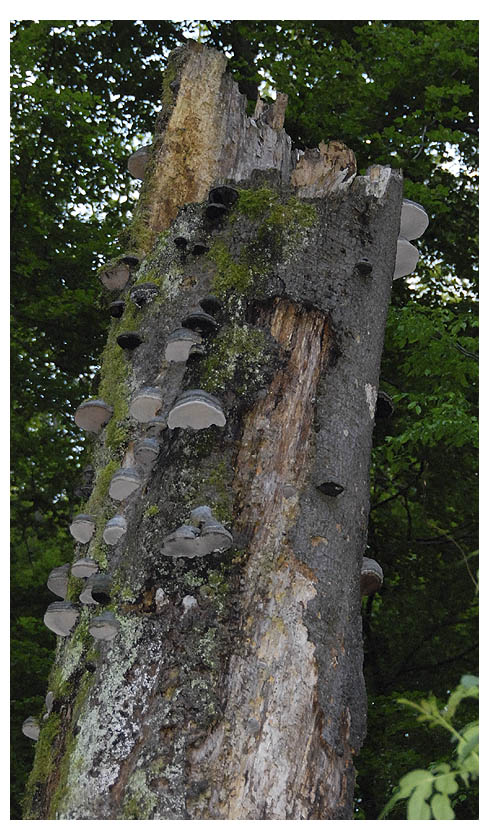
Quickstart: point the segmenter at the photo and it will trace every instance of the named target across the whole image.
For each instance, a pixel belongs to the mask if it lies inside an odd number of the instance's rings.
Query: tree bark
[[[114,407],[113,417],[94,445],[95,487],[85,510],[97,517],[96,534],[88,547],[76,548],[76,557],[90,554],[113,578],[111,608],[121,625],[113,642],[95,641],[86,630],[96,607],[84,606],[72,636],[60,640],[49,688],[55,692],[54,709],[42,729],[26,800],[26,819],[352,819],[355,755],[365,734],[366,705],[363,679],[359,584],[369,509],[369,463],[383,336],[394,266],[402,197],[402,176],[386,167],[374,167],[356,178],[354,154],[339,142],[302,155],[294,151],[282,126],[284,99],[272,111],[257,107],[255,119],[245,116],[246,101],[225,71],[225,57],[192,42],[170,56],[159,120],[130,242],[144,257],[127,293],[123,320],[112,324],[102,366],[100,397]],[[160,458],[142,474],[142,486],[119,505],[106,494],[114,469],[134,464],[133,443],[147,433],[128,412],[131,397],[145,386],[162,388],[164,419],[182,390],[200,388],[222,400],[227,425],[196,431],[159,427]],[[189,520],[191,509],[205,504],[234,537],[231,550],[195,559],[164,555],[164,537]],[[221,299],[220,332],[203,340],[204,355],[191,356],[188,362],[165,362],[166,341],[188,310],[211,293]],[[208,190],[222,182],[238,184],[240,198],[220,222],[211,222],[206,215]],[[128,521],[128,533],[113,547],[100,539],[107,520],[122,512]],[[159,286],[156,298],[139,309],[131,300],[131,289],[149,281]],[[122,351],[115,339],[130,324],[145,340],[135,351]],[[193,244],[206,241],[209,253],[193,254]],[[69,597],[75,601],[78,591],[72,580]]]

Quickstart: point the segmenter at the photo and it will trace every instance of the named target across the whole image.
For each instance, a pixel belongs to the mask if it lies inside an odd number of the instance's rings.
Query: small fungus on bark
[[[77,607],[70,602],[65,601],[61,602],[55,602],[49,605],[44,616],[44,623],[48,628],[58,635],[63,636],[68,636],[73,628],[79,615],[79,611]]]
[[[215,519],[211,519],[204,523],[201,530],[200,539],[200,544],[201,556],[205,556],[212,553],[222,553],[228,550],[233,545],[233,537],[224,527],[224,526]]]
[[[206,522],[213,519],[211,508],[203,505],[196,508],[191,511],[190,516],[191,523],[196,527],[200,527]]]
[[[133,468],[121,468],[115,472],[109,487],[109,495],[113,500],[121,501],[129,497],[134,491],[140,487],[141,483],[141,478],[137,471]]]
[[[174,239],[174,243],[178,249],[183,251],[186,250],[188,244],[188,240],[186,237],[182,236],[178,236]]]
[[[113,639],[120,631],[120,625],[112,612],[107,611],[102,613],[98,616],[94,616],[91,620],[89,626],[89,632],[95,639],[109,641]]]
[[[120,262],[124,263],[132,268],[137,268],[140,263],[140,257],[136,254],[126,254],[120,257]]]
[[[106,605],[111,601],[110,593],[112,586],[112,578],[110,575],[102,574],[95,574],[91,582],[91,597],[99,604]]]
[[[104,286],[111,291],[122,290],[125,288],[130,278],[130,270],[128,266],[122,263],[118,263],[117,265],[108,269],[101,273],[100,278],[101,281]]]
[[[192,251],[193,255],[198,256],[208,252],[209,248],[205,243],[201,242],[197,242],[192,246]]]
[[[117,300],[110,303],[108,307],[109,313],[111,317],[119,319],[121,318],[124,312],[125,306],[125,302],[122,300]]]
[[[64,599],[66,598],[70,568],[70,564],[65,564],[55,568],[50,573],[47,582],[48,589],[56,595]]]
[[[80,514],[75,516],[69,528],[71,534],[77,542],[84,544],[88,543],[92,537],[95,531],[95,526],[96,520],[94,516],[87,514]]]
[[[356,267],[359,273],[364,276],[367,276],[372,273],[372,265],[370,261],[366,258],[362,258],[356,263]]]
[[[96,560],[90,557],[78,558],[71,568],[72,575],[78,578],[87,578],[99,571],[98,570],[98,566]]]
[[[228,213],[228,209],[225,204],[219,203],[209,203],[205,209],[205,215],[208,220],[212,222],[221,219]]]
[[[76,411],[74,418],[75,422],[82,430],[97,433],[101,431],[104,426],[108,423],[113,413],[113,409],[102,400],[95,399],[86,401],[81,404]]]
[[[199,430],[215,425],[222,427],[227,423],[220,401],[200,389],[185,391],[177,400],[169,413],[168,424],[169,429],[178,428]]]
[[[183,557],[194,558],[192,557],[200,556],[198,538],[200,533],[199,528],[191,526],[183,525],[164,538],[162,553],[166,556]]]
[[[383,581],[383,572],[382,568],[374,559],[363,557],[360,580],[361,596],[370,595],[375,593],[381,588]]]
[[[147,467],[152,465],[157,459],[159,454],[160,446],[156,438],[150,437],[146,437],[137,441],[134,446],[134,457],[138,464]]]
[[[424,233],[429,223],[429,218],[423,206],[415,202],[408,199],[404,199],[402,205],[400,227],[400,235],[408,240],[418,239]]]
[[[130,300],[140,308],[149,304],[156,298],[160,290],[158,286],[155,283],[150,282],[146,283],[142,283],[135,286],[131,289],[130,296]]]
[[[133,153],[129,158],[127,162],[127,168],[132,177],[143,181],[145,171],[149,158],[149,152],[151,148],[151,144],[142,147]]]
[[[397,245],[395,267],[393,277],[394,280],[410,274],[414,271],[419,258],[419,251],[405,238],[400,236],[397,241]]]
[[[342,485],[337,482],[333,480],[327,480],[317,484],[317,489],[326,495],[331,497],[335,497],[341,494],[345,489]]]
[[[143,343],[143,340],[139,334],[135,332],[126,332],[121,334],[117,336],[117,342],[119,346],[123,349],[130,350],[134,350]]]
[[[40,731],[40,727],[37,719],[31,716],[25,719],[22,725],[22,733],[27,737],[35,741],[39,740]]]
[[[182,320],[182,327],[195,331],[201,335],[206,336],[216,331],[219,327],[219,325],[215,319],[200,308],[190,311]]]
[[[166,361],[183,362],[187,361],[189,357],[201,343],[201,336],[193,330],[184,328],[178,328],[172,332],[169,336],[165,352]]]
[[[167,417],[161,414],[158,414],[148,422],[146,429],[147,432],[150,437],[158,437],[167,427]]]
[[[127,522],[124,516],[120,515],[116,515],[107,522],[103,534],[103,539],[106,544],[111,545],[115,545],[119,540],[127,532]]]
[[[163,395],[161,389],[153,387],[146,387],[138,391],[134,396],[131,402],[129,411],[131,416],[138,421],[144,423],[150,422],[160,410],[163,404]]]

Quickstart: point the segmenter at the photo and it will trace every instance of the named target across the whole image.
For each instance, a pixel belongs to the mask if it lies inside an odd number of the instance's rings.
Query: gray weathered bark
[[[245,100],[225,70],[226,58],[192,43],[170,57],[162,107],[130,244],[143,258],[133,283],[156,283],[158,295],[139,310],[127,292],[124,318],[112,325],[103,361],[100,397],[114,407],[114,415],[95,445],[96,485],[85,510],[97,517],[96,533],[89,547],[77,548],[76,556],[92,555],[113,577],[111,608],[120,622],[120,633],[112,642],[95,642],[86,629],[96,607],[86,605],[72,636],[60,640],[50,685],[55,695],[52,714],[42,729],[35,767],[29,784],[26,819],[351,819],[354,781],[353,757],[363,742],[366,715],[362,663],[359,574],[365,545],[369,505],[369,460],[385,321],[394,266],[402,196],[401,176],[386,167],[373,167],[365,177],[355,177],[355,156],[339,142],[300,156],[282,128],[285,101],[267,112],[259,103],[253,120],[245,115]],[[142,472],[142,486],[119,505],[106,494],[115,468],[134,465],[134,442],[145,434],[145,427],[130,418],[131,397],[143,386],[162,388],[164,419],[181,391],[199,387],[221,399],[227,423],[199,431],[149,427],[159,437],[160,455],[153,468]],[[163,555],[164,536],[189,520],[190,510],[205,504],[234,536],[232,550],[193,559]],[[220,331],[202,342],[206,352],[183,362],[165,362],[165,342],[187,312],[210,292],[221,299]],[[213,224],[204,216],[209,188],[223,182],[238,184],[240,197],[223,220]],[[106,522],[118,512],[127,517],[128,532],[115,546],[106,546],[100,537]],[[132,352],[119,349],[115,337],[126,329],[137,329],[145,341]],[[192,245],[205,240],[210,252],[194,255]],[[185,251],[174,243],[178,235],[189,242]],[[72,581],[70,598],[78,597]]]

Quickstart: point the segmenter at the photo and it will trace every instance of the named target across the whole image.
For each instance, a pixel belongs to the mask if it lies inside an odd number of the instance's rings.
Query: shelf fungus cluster
[[[393,278],[395,280],[410,274],[414,271],[419,258],[419,253],[417,248],[411,244],[411,240],[419,238],[424,232],[428,226],[429,220],[427,213],[421,205],[408,199],[404,199],[402,204],[400,228],[397,246],[395,266]]]
[[[166,556],[194,558],[195,557],[203,557],[213,553],[222,553],[228,550],[233,545],[233,536],[212,515],[211,509],[205,505],[191,511],[191,525],[182,525],[164,538],[162,553]]]
[[[179,428],[200,430],[215,425],[221,427],[226,425],[226,418],[220,400],[200,389],[193,389],[185,392],[177,399],[169,413],[167,422],[170,429]]]

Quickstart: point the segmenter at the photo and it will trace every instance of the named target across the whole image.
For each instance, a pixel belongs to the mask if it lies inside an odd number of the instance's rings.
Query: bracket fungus
[[[118,335],[116,340],[118,344],[122,349],[129,350],[134,350],[143,343],[143,340],[139,334],[135,332],[126,332]]]
[[[372,263],[367,259],[362,257],[356,264],[356,268],[361,275],[367,276],[372,273],[372,268],[373,270]]]
[[[151,144],[142,147],[134,152],[129,158],[127,162],[127,167],[131,176],[139,180],[143,180],[146,168],[149,158],[149,153],[151,148]]]
[[[239,191],[232,186],[224,184],[226,185],[218,185],[210,190],[208,199],[210,203],[222,204],[228,209],[239,199]]]
[[[389,419],[393,413],[394,409],[394,403],[391,397],[385,391],[379,391],[378,393],[375,412],[375,422]]]
[[[200,242],[195,242],[192,248],[192,251],[193,255],[198,256],[208,252],[209,250],[209,245],[208,247],[205,243],[198,241]]]
[[[79,596],[79,600],[82,604],[87,605],[97,605],[97,601],[92,598],[92,583],[95,575],[94,573],[87,581]]]
[[[136,268],[139,266],[141,259],[139,255],[130,253],[131,254],[125,254],[120,257],[120,262],[124,263],[132,268]]]
[[[133,468],[122,468],[116,471],[111,481],[109,488],[109,495],[113,500],[121,501],[129,497],[134,491],[140,487],[141,483],[141,478],[137,471]]]
[[[131,416],[139,422],[146,423],[150,422],[160,410],[163,404],[163,395],[161,389],[153,387],[147,387],[139,390],[134,396],[131,402],[129,410]]]
[[[112,586],[112,578],[110,575],[102,574],[95,574],[91,581],[91,598],[99,604],[106,605],[111,601],[110,593]]]
[[[202,340],[200,335],[196,332],[190,329],[182,328],[178,328],[172,332],[169,336],[165,352],[165,358],[167,361],[182,362],[186,362],[191,354],[200,350],[199,346]]]
[[[370,595],[375,593],[381,588],[383,581],[383,572],[382,568],[374,559],[363,557],[360,580],[361,596]]]
[[[200,308],[191,311],[185,315],[181,322],[183,327],[194,331],[202,336],[206,336],[216,331],[219,327],[218,322],[210,315],[205,312]]]
[[[393,281],[410,274],[414,271],[419,258],[419,251],[406,238],[399,236],[397,243],[395,266],[393,277]]]
[[[74,418],[75,422],[82,430],[97,433],[101,431],[104,426],[108,423],[113,413],[113,408],[102,400],[95,399],[86,401],[81,404],[76,411]]]
[[[115,545],[121,537],[123,537],[127,530],[127,522],[124,516],[120,515],[116,515],[107,522],[103,532],[103,539],[106,544],[111,545]]]
[[[190,516],[191,523],[196,527],[200,527],[206,522],[214,519],[212,514],[211,507],[203,505],[196,508],[191,511]]]
[[[103,271],[100,275],[100,280],[105,287],[111,291],[122,290],[126,287],[130,277],[130,270],[128,266],[121,262],[116,265]]]
[[[321,482],[316,485],[318,490],[324,494],[331,497],[335,497],[339,495],[343,492],[345,488],[341,484],[334,480],[330,480],[326,480]]]
[[[167,427],[167,417],[161,414],[158,414],[148,422],[146,429],[147,432],[150,437],[158,437]]]
[[[429,223],[429,217],[422,205],[408,199],[404,199],[402,203],[400,227],[400,235],[408,240],[416,239],[423,235]]]
[[[120,631],[120,625],[112,612],[107,611],[102,613],[98,616],[94,616],[91,620],[88,628],[89,632],[95,639],[108,641],[113,639]]]
[[[188,240],[186,237],[182,236],[176,236],[178,237],[174,238],[174,243],[178,249],[182,251],[186,250],[188,244]]]
[[[80,514],[75,516],[69,528],[71,534],[77,542],[84,544],[88,543],[91,539],[95,531],[95,526],[96,520],[94,516],[87,514]]]
[[[53,691],[48,691],[45,700],[46,713],[43,716],[42,720],[47,720],[52,710],[53,706],[54,699],[54,695]]]
[[[35,741],[39,740],[40,731],[40,727],[37,719],[31,716],[25,719],[22,725],[22,733],[27,737]]]
[[[43,619],[46,626],[56,634],[62,636],[68,636],[73,628],[79,615],[79,610],[75,605],[67,601],[55,602],[49,605]]]
[[[165,537],[164,541],[163,554],[167,556],[184,557],[203,557],[216,552],[221,553],[229,549],[233,543],[233,536],[212,515],[211,509],[207,506],[201,506],[192,510],[190,515],[192,526],[184,525]]]
[[[198,539],[200,532],[199,528],[193,526],[183,525],[164,538],[162,553],[166,556],[183,557],[193,558],[200,555]]]
[[[87,578],[99,571],[98,570],[98,566],[96,560],[90,557],[83,557],[85,558],[80,558],[75,561],[71,568],[72,575],[78,578]]]
[[[47,584],[48,589],[54,594],[64,599],[66,598],[70,568],[70,564],[64,564],[64,565],[54,568],[50,573],[48,577]]]
[[[221,523],[214,519],[210,519],[204,523],[201,529],[200,542],[201,555],[205,556],[212,553],[222,553],[228,550],[233,545],[233,537],[224,527]]]
[[[108,307],[109,313],[111,317],[119,319],[121,318],[124,312],[125,306],[125,302],[122,300],[117,300],[110,303]]]
[[[222,427],[226,425],[226,419],[221,405],[218,399],[199,389],[185,391],[173,405],[168,417],[168,425],[169,429],[178,428],[200,430],[214,425]]]
[[[134,446],[134,457],[137,463],[143,466],[148,467],[154,463],[158,457],[160,449],[160,446],[156,438],[150,437],[146,437],[137,441]]]
[[[131,289],[130,296],[131,301],[140,308],[149,304],[158,296],[160,289],[155,283],[148,282],[146,283],[142,283],[135,286]]]

